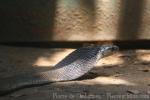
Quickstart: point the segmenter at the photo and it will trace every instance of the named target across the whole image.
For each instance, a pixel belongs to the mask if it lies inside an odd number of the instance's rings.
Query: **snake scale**
[[[2,95],[10,93],[13,91],[17,91],[15,90],[20,89],[30,86],[33,86],[45,84],[53,82],[61,81],[65,81],[72,80],[76,79],[80,77],[92,69],[97,62],[102,58],[112,54],[118,50],[118,47],[114,45],[106,44],[108,45],[101,45],[91,46],[79,48],[74,51],[67,56],[61,61],[57,64],[52,69],[48,71],[35,74],[22,74],[18,76],[14,76],[2,79],[1,78],[0,85],[0,95]]]

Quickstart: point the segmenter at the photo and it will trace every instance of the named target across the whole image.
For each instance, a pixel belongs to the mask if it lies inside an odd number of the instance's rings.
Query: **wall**
[[[10,0],[12,1],[5,0],[1,0],[0,3],[0,42],[9,41],[29,42],[34,41],[82,41],[87,40],[85,41],[102,40],[129,40],[146,39],[150,39],[150,31],[149,33],[150,27],[150,0]]]

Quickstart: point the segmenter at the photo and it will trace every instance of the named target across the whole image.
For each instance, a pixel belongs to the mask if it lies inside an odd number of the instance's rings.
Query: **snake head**
[[[118,51],[119,49],[119,47],[115,45],[109,44],[105,45],[98,46],[99,50],[99,54],[101,57],[105,57],[110,55]]]

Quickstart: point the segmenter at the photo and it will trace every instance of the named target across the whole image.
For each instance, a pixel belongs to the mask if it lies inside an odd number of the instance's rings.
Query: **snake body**
[[[80,77],[92,69],[94,66],[100,59],[113,53],[118,49],[118,47],[114,45],[96,45],[98,46],[94,46],[84,47],[80,48],[74,51],[57,64],[52,69],[48,71],[35,74],[23,74],[18,76],[14,76],[0,80],[0,95],[6,94],[10,92],[10,91],[17,90],[17,89],[29,86],[32,86],[44,84],[53,82],[62,81],[66,81],[76,79]]]

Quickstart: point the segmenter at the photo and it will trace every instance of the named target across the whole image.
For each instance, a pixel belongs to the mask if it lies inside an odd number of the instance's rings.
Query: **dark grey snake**
[[[20,88],[23,88],[28,86],[32,86],[44,84],[53,82],[62,81],[66,81],[76,79],[80,77],[92,69],[97,62],[102,58],[114,53],[115,52],[118,50],[118,47],[114,45],[98,45],[96,46],[92,46],[80,48],[74,51],[57,64],[56,63],[55,67],[48,71],[35,74],[31,75],[27,74],[20,75],[18,76],[8,77],[10,78],[1,79],[0,84],[0,95],[6,94],[14,90],[16,90]]]

